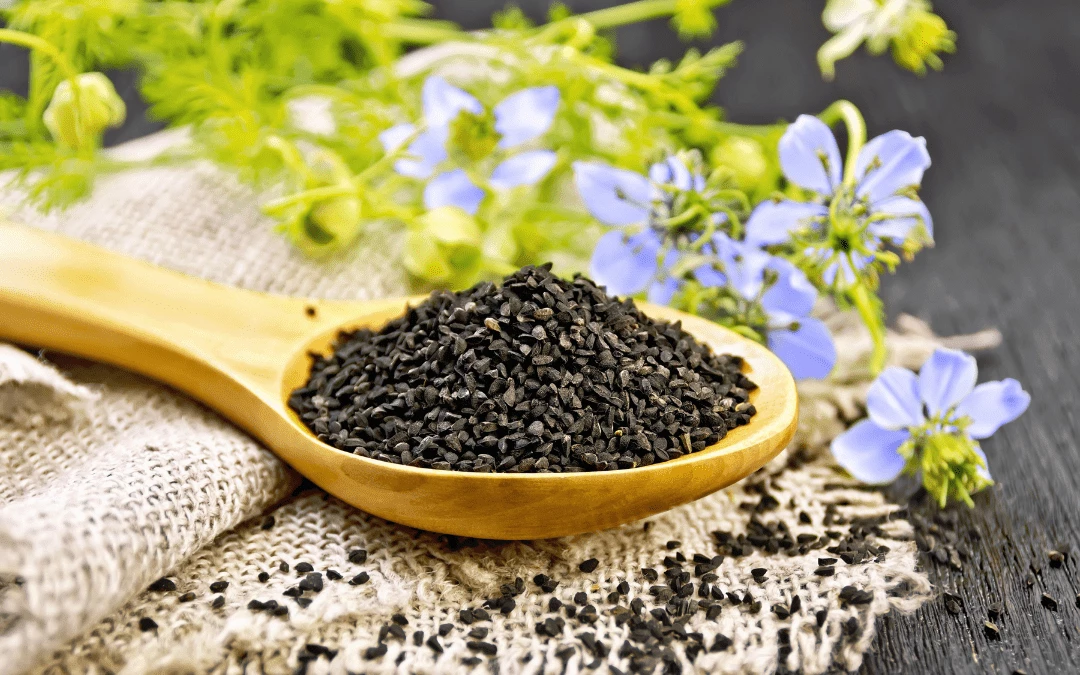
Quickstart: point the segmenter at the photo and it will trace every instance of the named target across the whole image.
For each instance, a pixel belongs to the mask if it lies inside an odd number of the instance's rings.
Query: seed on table
[[[212,593],[221,593],[226,590],[230,582],[222,580],[223,581],[216,581],[210,584],[209,589]]]
[[[169,592],[174,591],[178,588],[173,580],[164,577],[152,583],[148,588],[148,590],[156,592]]]
[[[274,515],[270,515],[265,518],[261,523],[260,528],[265,531],[273,528],[276,522]]]
[[[423,645],[425,635],[423,631],[415,631],[412,636],[413,644],[418,647]]]
[[[476,640],[466,641],[466,646],[471,650],[480,652],[486,655],[492,656],[496,654],[498,650],[496,645],[492,643]]]
[[[314,571],[314,567],[310,563],[304,562],[300,562],[295,567],[295,571],[300,574],[305,574],[310,573]]]
[[[1046,593],[1043,593],[1041,599],[1041,603],[1043,607],[1047,609],[1052,611],[1056,611],[1058,607],[1057,601],[1053,597]]]
[[[290,566],[286,561],[281,561],[278,567],[281,572],[286,573],[290,572]]]
[[[1063,565],[1065,558],[1064,554],[1056,550],[1050,550],[1048,556],[1051,567],[1055,568],[1059,568]]]
[[[148,617],[143,617],[139,619],[138,624],[140,631],[145,632],[156,630],[158,628],[158,624],[152,619]]]
[[[368,648],[364,651],[364,658],[367,660],[373,660],[381,657],[386,654],[388,649],[384,643],[377,646]]]
[[[306,608],[313,602],[312,598],[307,598],[301,597],[295,599],[296,603],[302,608]]]
[[[488,635],[489,629],[485,627],[475,627],[469,631],[468,636],[478,640],[482,640]]]
[[[265,583],[269,581],[270,576],[268,572],[263,571],[258,574],[257,578],[259,582]]]
[[[302,597],[303,591],[299,587],[293,586],[294,587],[287,588],[282,594],[287,597]]]
[[[816,623],[818,627],[822,627],[827,619],[828,612],[826,609],[822,609],[815,612],[815,617]]]
[[[573,599],[575,603],[580,606],[584,606],[588,601],[588,595],[584,592],[579,592],[574,595]]]
[[[441,653],[445,650],[440,643],[437,636],[433,635],[426,640],[426,645],[431,649],[437,653]],[[445,635],[443,632],[443,626],[446,626],[450,624],[443,624],[440,628],[439,635]]]
[[[472,624],[475,620],[473,612],[471,609],[466,608],[459,611],[459,620],[463,623],[467,625]]]
[[[548,610],[553,612],[558,610],[563,604],[558,598],[553,597],[549,599],[548,606]]]
[[[348,553],[348,562],[355,564],[362,564],[367,561],[368,552],[364,549],[354,549]]]
[[[717,634],[712,645],[709,650],[711,652],[718,652],[725,651],[733,645],[733,640],[724,634]]]
[[[490,615],[487,611],[482,608],[475,608],[472,612],[474,619],[478,621],[486,621],[490,620]]]
[[[402,613],[396,613],[391,616],[391,620],[396,624],[403,626],[409,623],[407,619]]]
[[[303,579],[301,579],[298,585],[301,590],[317,592],[321,592],[324,586],[323,581],[322,574],[317,572],[308,573]]]
[[[801,607],[801,596],[795,595],[792,599],[790,605],[790,610],[791,614],[795,614],[796,612],[800,611]]]
[[[406,635],[402,626],[398,624],[394,623],[387,626],[387,630],[388,634],[400,640],[405,641]]]
[[[641,571],[643,576],[646,580],[650,582],[654,582],[658,580],[658,573],[655,569],[651,568],[642,568]]]
[[[999,641],[1001,638],[999,629],[997,625],[991,621],[984,621],[984,633],[987,638],[991,640]]]
[[[837,558],[818,558],[818,566],[829,566],[833,565],[837,562]]]
[[[943,599],[946,610],[953,615],[959,615],[963,610],[963,604],[961,599],[959,596],[949,593],[943,593]]]
[[[624,580],[617,585],[616,589],[618,593],[625,596],[629,593],[630,589],[629,583]]]
[[[676,540],[671,540],[666,543],[666,548],[669,550],[673,550],[678,548],[682,545],[680,541]]]
[[[331,580],[339,580],[343,578],[340,573],[333,569],[328,569],[326,572],[326,577]]]
[[[283,605],[278,605],[271,610],[272,615],[277,616],[283,616],[288,615],[289,611],[287,606]]]
[[[361,572],[350,579],[349,584],[355,586],[365,584],[370,578],[368,572]]]
[[[820,576],[833,576],[835,572],[835,567],[830,565],[828,566],[821,566],[817,568],[814,572],[815,575]]]
[[[178,597],[178,601],[182,603],[186,603],[195,600],[196,596],[197,595],[193,592],[190,591],[183,594]]]
[[[211,603],[211,607],[215,609],[219,609],[225,605],[225,598],[221,595],[217,595]]]
[[[711,605],[706,612],[706,618],[709,620],[714,620],[719,617],[722,612],[722,607],[719,605]]]
[[[482,659],[478,657],[472,656],[470,657],[462,658],[461,663],[467,666],[474,666],[478,665],[482,663]]]
[[[594,558],[591,558],[579,564],[579,568],[581,572],[589,573],[593,572],[598,567],[599,563],[598,559]]]

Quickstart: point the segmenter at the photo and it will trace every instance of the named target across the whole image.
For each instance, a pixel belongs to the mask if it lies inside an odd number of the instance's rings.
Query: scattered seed
[[[314,566],[306,562],[302,562],[295,565],[295,571],[299,574],[305,574],[310,573],[314,571]]]
[[[963,604],[961,599],[959,596],[949,593],[943,593],[943,600],[945,608],[950,614],[959,615],[963,610]]]
[[[1055,568],[1059,568],[1063,565],[1065,558],[1064,554],[1059,551],[1055,550],[1051,550],[1048,554],[1049,560],[1051,567]]]
[[[591,558],[579,564],[579,570],[586,573],[591,573],[598,567],[599,563],[598,559],[594,558]]]
[[[988,606],[988,618],[993,621],[996,621],[1003,617],[1004,611],[1000,604],[995,603]]]
[[[348,583],[355,586],[364,584],[370,579],[368,572],[360,572],[352,578],[350,580]]]
[[[212,593],[221,593],[225,591],[229,586],[229,582],[223,580],[221,581],[217,581],[210,584],[209,589]]]
[[[402,613],[396,613],[391,616],[391,620],[396,624],[403,626],[410,624],[407,619]]]
[[[262,530],[269,530],[274,527],[276,521],[274,516],[270,515],[265,518],[262,522],[260,526]]]
[[[1058,607],[1058,603],[1053,597],[1046,593],[1043,593],[1041,597],[1041,603],[1043,607],[1051,611],[1056,611]]]
[[[326,572],[326,577],[329,579],[334,581],[342,579],[342,574],[333,569],[328,569]]]
[[[221,595],[217,595],[211,603],[211,607],[215,609],[221,609],[225,604],[225,598]]]
[[[1001,637],[999,629],[997,625],[991,621],[984,621],[984,633],[987,638],[996,641],[1000,641]]]
[[[156,592],[169,592],[174,591],[178,588],[173,580],[166,578],[161,578],[151,584],[148,588],[148,590]]]
[[[286,561],[281,561],[278,567],[281,572],[286,573],[290,572],[290,566]]]
[[[368,552],[364,549],[354,549],[348,553],[348,562],[355,564],[362,564],[367,561]]]
[[[196,594],[189,591],[179,596],[178,601],[182,603],[190,602],[196,599]]]
[[[257,578],[259,582],[264,583],[268,582],[270,576],[268,572],[263,571],[258,574]]]
[[[367,648],[364,653],[364,658],[367,660],[373,660],[381,657],[386,654],[388,649],[385,644],[380,644],[374,647]]]
[[[308,574],[300,581],[298,585],[300,589],[306,591],[321,592],[324,586],[322,574],[317,572],[313,572]],[[299,569],[299,564],[296,569]]]
[[[156,630],[158,628],[158,624],[152,619],[148,617],[141,617],[138,623],[140,631],[145,632]]]
[[[821,566],[817,568],[814,572],[815,575],[820,576],[833,576],[835,573],[835,567],[830,565],[828,566]]]

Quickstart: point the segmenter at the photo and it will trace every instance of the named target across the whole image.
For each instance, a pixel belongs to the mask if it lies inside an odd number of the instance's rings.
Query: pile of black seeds
[[[527,267],[504,279],[501,286],[483,282],[462,293],[438,292],[379,331],[364,330],[341,334],[330,357],[314,355],[310,380],[291,394],[289,405],[320,440],[336,448],[374,459],[417,467],[474,472],[566,472],[625,469],[648,465],[699,451],[723,438],[728,430],[747,423],[755,411],[747,396],[756,386],[741,373],[741,358],[714,354],[676,324],[655,321],[641,314],[630,301],[613,299],[588,279],[560,280],[545,267]]]

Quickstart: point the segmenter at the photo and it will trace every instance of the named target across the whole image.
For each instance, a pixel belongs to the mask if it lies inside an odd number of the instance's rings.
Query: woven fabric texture
[[[820,449],[858,413],[869,380],[863,366],[870,341],[853,317],[827,310],[844,358],[833,380],[805,388],[798,445],[740,485],[653,518],[609,531],[550,541],[509,543],[462,541],[397,526],[346,506],[315,489],[295,490],[299,478],[268,451],[206,409],[167,388],[110,367],[48,353],[46,362],[15,348],[0,349],[0,672],[224,673],[468,672],[533,673],[598,669],[771,673],[781,666],[817,674],[835,665],[855,669],[873,638],[877,619],[890,610],[912,611],[930,596],[930,585],[918,571],[909,525],[880,494],[850,485]],[[259,214],[255,194],[211,167],[199,164],[116,175],[101,181],[91,200],[49,217],[19,205],[21,196],[11,189],[0,198],[11,219],[68,235],[193,275],[253,289],[323,297],[364,298],[403,293],[406,284],[394,262],[399,241],[376,227],[352,253],[326,263],[311,262],[292,249]],[[726,553],[702,599],[700,584],[688,602],[716,605],[657,625],[650,642],[625,620],[633,598],[643,598],[646,611],[670,605],[654,587],[664,582],[665,557],[682,553],[693,573],[695,552],[708,558]],[[940,341],[919,321],[908,318],[890,336],[891,362],[916,368]],[[515,607],[465,626],[458,612],[509,594]],[[299,563],[311,564],[324,585],[294,598]],[[838,560],[830,577],[818,571],[823,559],[848,546],[861,551],[850,564]],[[598,612],[550,610],[551,596],[571,606],[580,591]],[[953,338],[953,347],[992,347],[996,335]],[[125,147],[123,153],[148,153],[169,139],[150,138]],[[785,531],[806,544],[779,550],[767,541]],[[407,621],[404,641],[387,629],[395,612]],[[147,591],[148,584],[168,573],[177,590]],[[538,573],[560,582],[551,595],[533,583]],[[434,650],[427,642],[444,622],[455,624]],[[251,601],[274,601],[286,609],[249,609]],[[601,562],[590,574],[578,564],[594,556]],[[356,548],[368,551],[363,563],[347,557]],[[215,581],[229,581],[225,591],[210,592]],[[645,567],[657,569],[660,581],[648,580]],[[348,581],[367,571],[366,584]]]

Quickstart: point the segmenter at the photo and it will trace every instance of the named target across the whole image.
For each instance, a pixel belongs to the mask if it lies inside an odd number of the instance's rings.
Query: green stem
[[[838,100],[829,106],[817,116],[831,127],[841,121],[847,126],[848,142],[844,174],[844,183],[849,187],[854,187],[857,178],[855,169],[859,153],[866,141],[867,132],[864,119],[857,107],[847,100]]]
[[[639,0],[622,5],[593,11],[563,20],[564,21],[585,19],[598,30],[614,28],[620,26],[671,16],[677,12],[679,0]],[[731,0],[704,0],[711,9],[726,4]]]
[[[357,192],[355,186],[344,184],[340,185],[333,185],[310,189],[268,202],[261,208],[266,215],[275,215],[294,205],[309,201],[317,201],[342,196],[353,195]]]
[[[742,124],[705,118],[701,114],[693,118],[680,113],[661,111],[655,111],[650,114],[670,128],[683,128],[693,126],[704,126],[714,131],[720,136],[742,136],[754,138],[767,137],[785,129],[789,126],[786,122],[773,124],[759,125]]]
[[[887,354],[885,342],[886,331],[885,326],[884,308],[880,300],[867,286],[864,280],[860,279],[846,291],[848,296],[870,333],[873,341],[873,348],[870,360],[871,373],[876,376],[884,367]]]
[[[0,28],[0,42],[5,42],[38,51],[50,57],[57,65],[67,79],[72,82],[72,87],[77,90],[74,80],[78,73],[62,53],[51,43],[35,35],[5,28]]]
[[[454,40],[468,39],[472,36],[451,22],[439,21],[424,19],[400,19],[380,25],[379,30],[387,36],[403,43],[415,45],[429,45]]]
[[[684,113],[692,113],[701,111],[691,98],[658,80],[654,76],[620,67],[592,57],[587,56],[579,52],[574,52],[571,58],[578,61],[582,66],[587,67],[606,75],[627,85],[653,94],[667,100]]]

